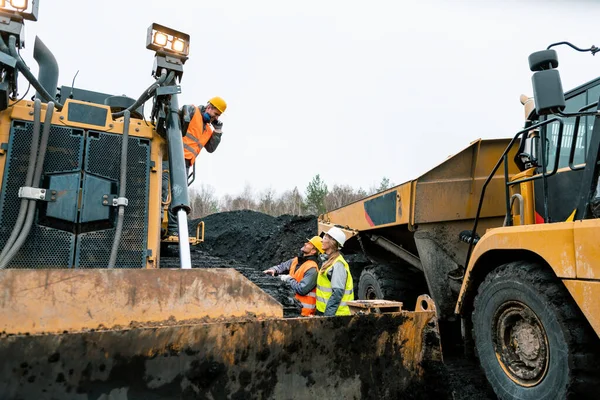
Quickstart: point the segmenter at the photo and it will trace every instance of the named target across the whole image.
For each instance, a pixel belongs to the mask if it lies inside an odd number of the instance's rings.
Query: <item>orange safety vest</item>
[[[301,315],[306,316],[310,316],[315,314],[316,308],[316,286],[306,295],[301,295],[296,292],[295,296],[302,305]],[[309,269],[314,268],[318,270],[318,266],[316,262],[311,260],[305,261],[297,270],[296,268],[298,265],[298,258],[296,257],[292,262],[290,269],[289,275],[291,276],[298,282],[302,281],[305,274]]]
[[[190,122],[186,133],[183,137],[184,156],[186,160],[188,160],[190,166],[194,164],[196,158],[199,154],[201,150],[211,138],[213,134],[213,130],[209,123],[204,123],[201,111],[194,105],[195,112]]]

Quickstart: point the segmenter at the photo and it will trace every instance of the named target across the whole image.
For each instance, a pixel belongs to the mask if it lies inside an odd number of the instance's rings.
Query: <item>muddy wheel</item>
[[[390,264],[383,264],[366,267],[362,272],[360,276],[357,295],[359,299],[364,300],[384,299],[388,300],[403,301],[403,309],[414,310],[417,297],[422,294],[426,293],[426,286],[424,283],[424,278],[422,274],[414,272],[404,265]]]
[[[593,349],[597,344],[597,339],[561,282],[551,272],[536,264],[516,262],[504,265],[488,275],[478,290],[473,313],[473,331],[478,358],[489,382],[500,399],[565,399],[576,395],[583,388],[588,393],[595,380],[591,361],[594,357]]]

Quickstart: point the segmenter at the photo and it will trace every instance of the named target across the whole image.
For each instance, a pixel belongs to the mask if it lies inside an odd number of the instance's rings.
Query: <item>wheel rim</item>
[[[542,324],[533,311],[526,305],[520,302],[515,301],[503,304],[495,313],[493,323],[494,346],[496,355],[501,366],[509,378],[521,386],[530,387],[539,384],[547,374],[549,357],[548,339]]]
[[[378,299],[378,297],[374,287],[369,285],[366,289],[365,295],[365,299],[368,300],[373,300]]]

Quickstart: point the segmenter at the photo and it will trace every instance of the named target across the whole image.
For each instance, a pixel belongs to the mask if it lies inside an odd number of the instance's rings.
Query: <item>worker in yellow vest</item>
[[[311,316],[315,314],[316,302],[316,285],[318,270],[318,254],[323,254],[322,239],[318,236],[314,236],[303,245],[298,256],[268,269],[262,272],[273,276],[278,275],[282,281],[287,282],[293,289],[295,293],[295,297],[302,305],[301,316]]]
[[[350,309],[347,302],[354,300],[353,281],[348,264],[345,260],[340,251],[346,240],[346,236],[342,230],[336,227],[332,227],[325,234],[323,240],[323,250],[327,257],[327,261],[323,265],[320,270],[317,279],[317,288],[316,292],[317,298],[316,304],[317,310],[316,315],[331,316],[350,315]]]
[[[189,169],[195,162],[196,158],[204,147],[210,153],[214,152],[220,143],[222,134],[222,129],[223,123],[218,119],[225,111],[227,107],[226,102],[220,97],[213,97],[207,102],[206,106],[201,106],[187,105],[183,106],[180,113],[182,132],[186,132],[183,136],[183,147],[186,167],[186,171],[189,175]],[[164,236],[178,236],[177,222],[177,218],[169,205],[168,214],[168,228]],[[162,193],[163,202],[167,201],[169,188],[169,166],[168,161],[163,162]]]

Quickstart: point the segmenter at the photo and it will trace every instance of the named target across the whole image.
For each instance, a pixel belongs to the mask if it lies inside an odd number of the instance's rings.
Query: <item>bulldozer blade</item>
[[[234,269],[162,269],[158,270],[134,269],[58,269],[54,270],[0,270],[0,332],[4,334],[27,334],[52,333],[136,326],[151,323],[182,321],[193,319],[214,319],[244,317],[283,317],[283,306]]]
[[[441,364],[441,349],[433,311],[330,317],[254,320],[155,327],[46,335],[6,336],[0,339],[0,391],[5,399],[55,398],[66,399],[158,399],[185,398],[218,399],[258,399],[323,398],[364,399],[421,398],[425,382],[436,378],[427,374]]]

